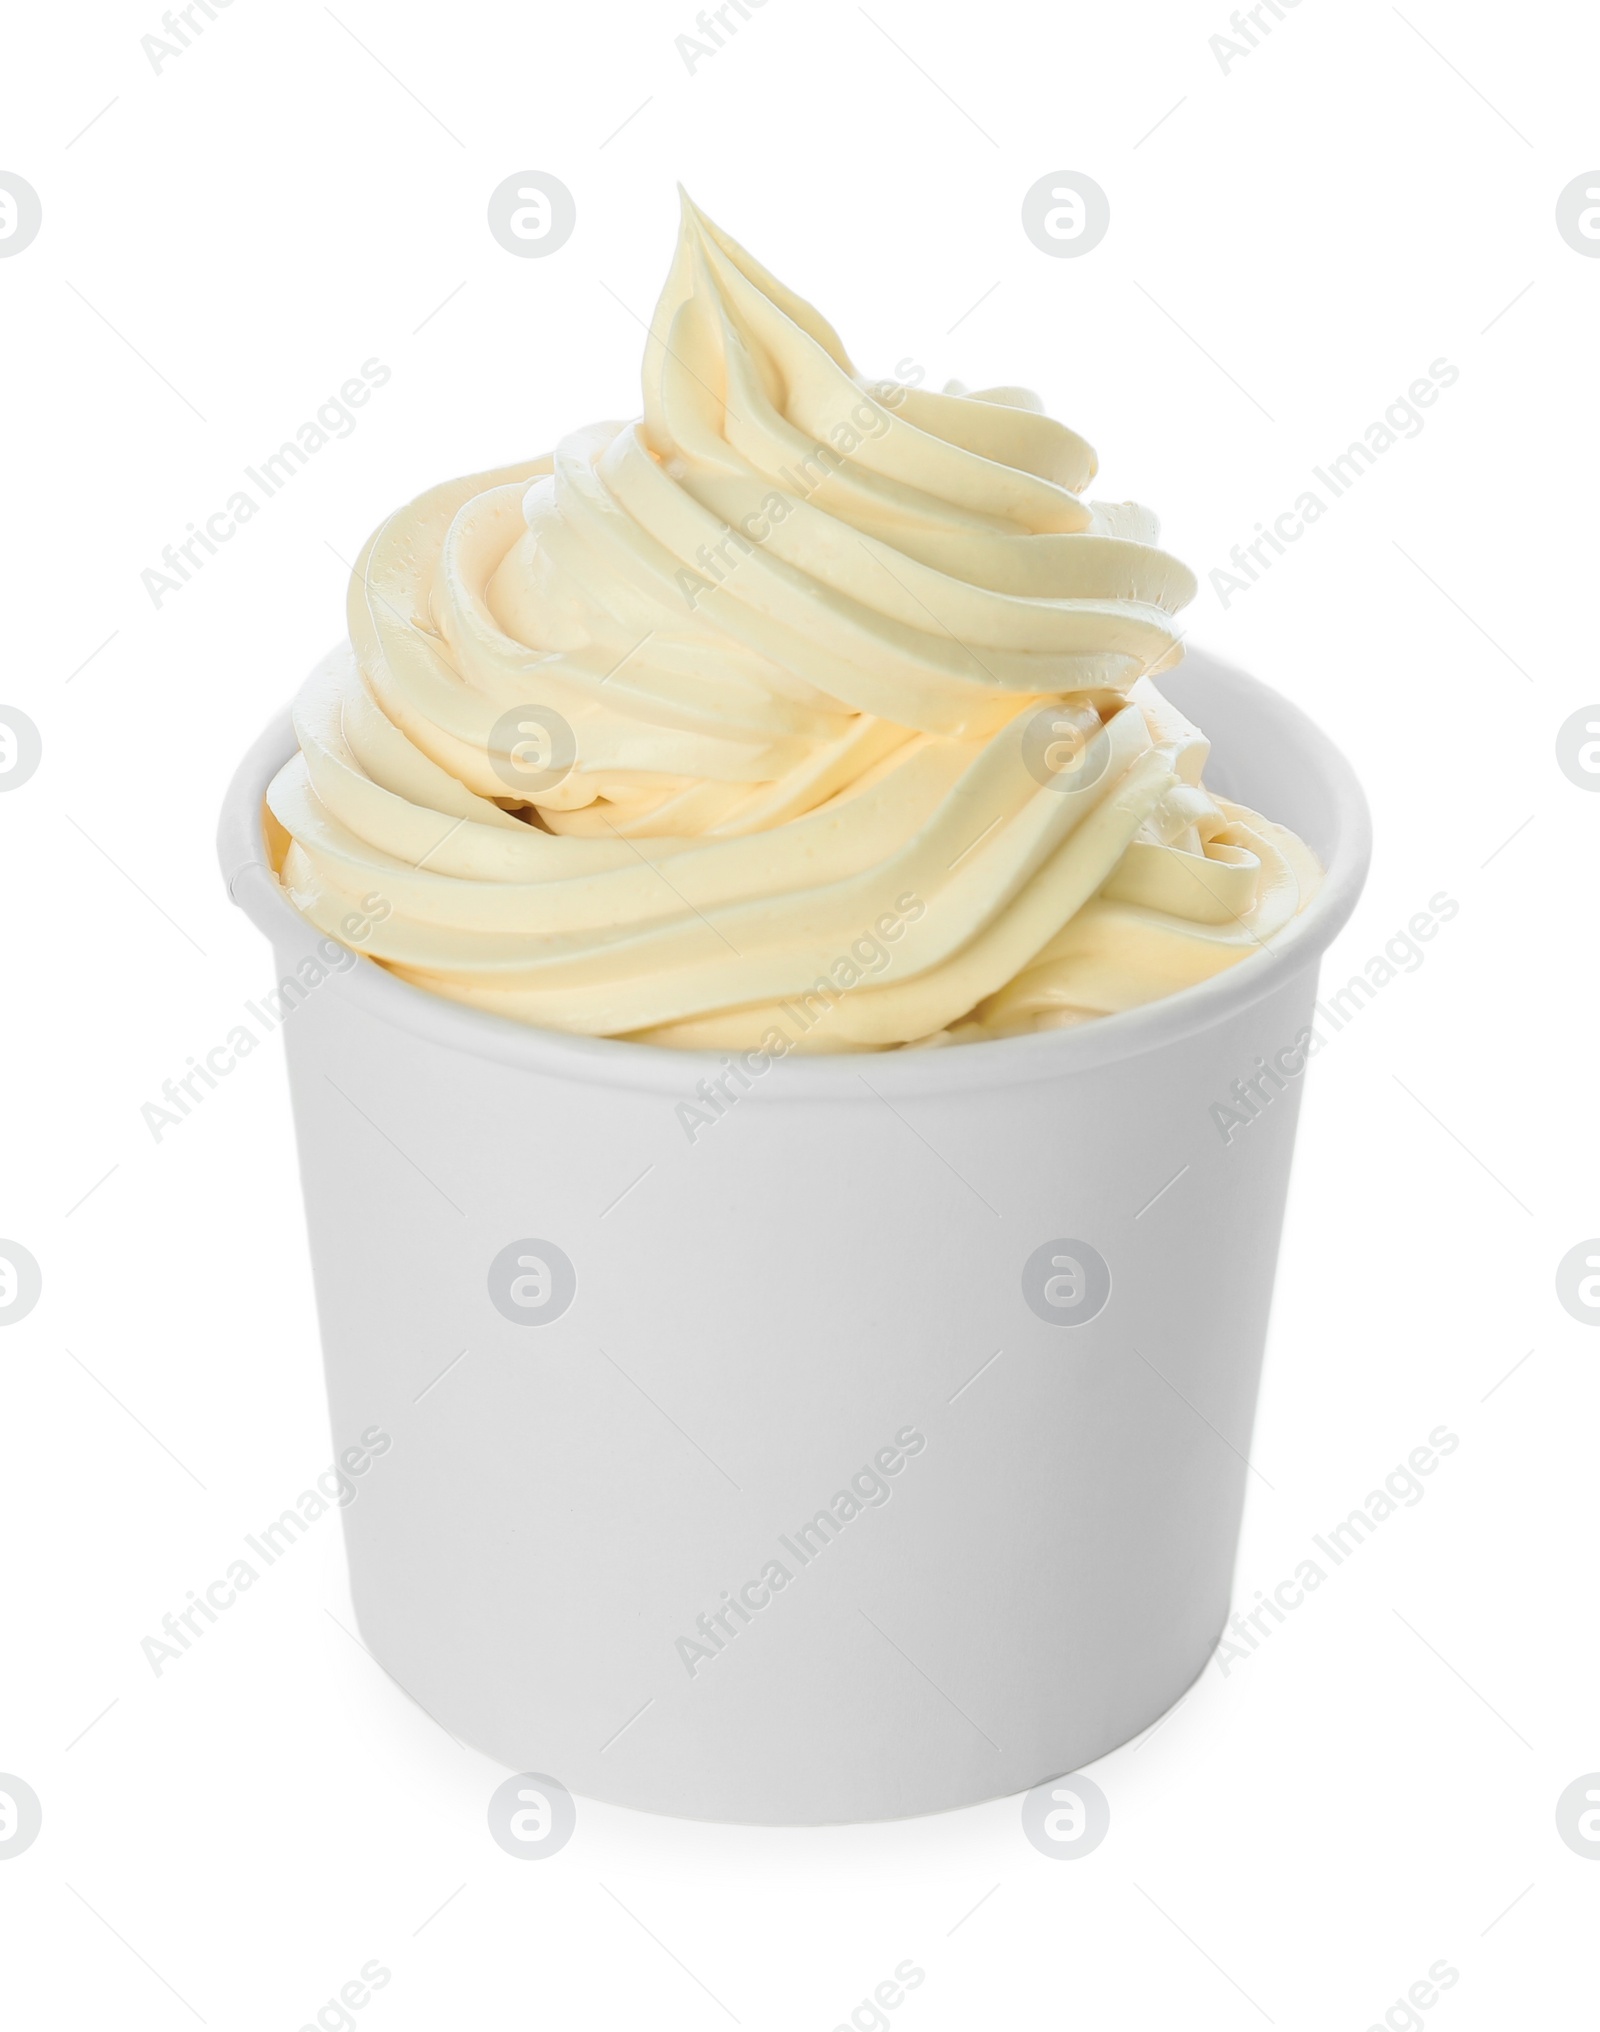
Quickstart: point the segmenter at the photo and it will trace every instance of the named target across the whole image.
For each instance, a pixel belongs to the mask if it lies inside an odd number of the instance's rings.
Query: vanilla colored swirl
[[[685,200],[679,246],[645,346],[643,417],[576,430],[549,456],[437,487],[391,517],[369,540],[351,582],[349,646],[321,665],[296,702],[298,751],[268,792],[274,860],[285,892],[309,921],[433,992],[542,1027],[689,1047],[857,1050],[993,1036],[1081,1021],[1179,991],[1254,953],[1305,904],[1320,878],[1313,855],[1290,834],[1203,788],[1207,744],[1150,682],[1182,656],[1173,619],[1196,589],[1142,508],[1085,501],[1096,455],[1020,389],[930,391],[859,376],[831,327]]]

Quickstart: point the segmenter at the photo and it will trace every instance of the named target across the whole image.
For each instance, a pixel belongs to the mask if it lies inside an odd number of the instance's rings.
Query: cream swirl
[[[274,861],[287,896],[320,930],[348,937],[359,919],[366,952],[419,987],[536,1025],[687,1047],[752,1047],[776,1029],[799,1050],[863,1050],[1044,1028],[1130,1007],[1210,977],[1258,948],[1310,898],[1320,871],[1292,835],[1203,788],[1206,741],[1150,683],[1182,656],[1172,618],[1196,590],[1143,508],[1084,501],[1096,455],[1023,390],[944,391],[863,379],[830,326],[685,200],[678,249],[645,346],[643,417],[575,431],[550,456],[437,487],[391,517],[369,540],[351,580],[349,647],[321,665],[296,702],[299,751],[269,788]]]

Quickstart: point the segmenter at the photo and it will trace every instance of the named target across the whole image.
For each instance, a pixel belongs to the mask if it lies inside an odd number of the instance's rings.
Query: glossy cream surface
[[[321,665],[295,705],[299,751],[269,788],[275,864],[286,894],[310,921],[427,990],[542,1027],[688,1047],[840,1051],[962,1041],[1087,1020],[1182,990],[1256,952],[1309,901],[1321,876],[1313,855],[1285,830],[1204,788],[1207,743],[1152,682],[1182,656],[1174,618],[1196,590],[1144,509],[1083,498],[1097,468],[1093,450],[1021,389],[930,391],[857,373],[833,328],[685,200],[679,243],[645,348],[642,417],[577,429],[548,457],[438,486],[392,516],[369,539],[351,582],[349,649]]]

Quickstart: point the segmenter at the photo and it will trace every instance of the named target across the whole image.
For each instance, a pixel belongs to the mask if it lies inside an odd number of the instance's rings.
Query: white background
[[[907,1956],[927,1975],[891,2019],[906,2032],[1013,2025],[1368,2028],[1442,1957],[1460,1974],[1422,2021],[1441,2030],[1577,2022],[1600,1873],[1556,1836],[1557,1794],[1600,1763],[1593,1570],[1599,1338],[1557,1305],[1555,1263],[1600,1226],[1592,1052],[1596,796],[1558,772],[1556,729],[1600,694],[1593,601],[1597,262],[1557,236],[1556,195],[1595,164],[1600,21],[1585,7],[1304,0],[1226,74],[1209,46],[1223,5],[943,7],[771,0],[691,77],[674,46],[690,4],[579,6],[237,0],[157,75],[141,49],[156,3],[13,10],[0,82],[0,161],[42,194],[41,235],[0,269],[4,702],[38,722],[44,765],[0,806],[9,977],[1,1229],[42,1261],[44,1300],[0,1338],[6,1641],[0,1759],[43,1799],[42,1836],[0,1871],[0,2008],[18,2028],[300,2028],[372,1957],[393,1972],[360,2025],[834,2028]],[[1049,1862],[1023,1840],[1016,1800],[914,1823],[796,1833],[682,1824],[582,1802],[571,1846],[538,1867],[502,1855],[483,1820],[499,1771],[430,1724],[353,1642],[337,1523],[326,1521],[159,1680],[139,1644],[325,1465],[330,1449],[284,1079],[276,1042],[156,1145],[139,1111],[270,982],[268,953],[217,879],[214,815],[237,756],[343,626],[344,565],[382,514],[438,479],[544,452],[567,428],[636,410],[642,330],[670,258],[678,177],[714,217],[835,322],[864,370],[1031,384],[1101,451],[1100,495],[1148,501],[1202,581],[1193,635],[1289,692],[1343,744],[1371,792],[1379,844],[1370,885],[1324,976],[1340,982],[1442,888],[1460,913],[1310,1071],[1256,1446],[1237,1582],[1247,1606],[1442,1422],[1460,1449],[1268,1643],[1092,1771],[1111,1803],[1110,1837],[1082,1862]],[[155,608],[139,576],[373,355],[393,380],[190,584]],[[1224,608],[1206,576],[1441,356],[1460,380],[1259,584]],[[513,260],[484,228],[488,191],[525,167],[558,175],[577,196],[577,232],[551,259]],[[1020,231],[1022,193],[1055,169],[1085,171],[1110,193],[1112,230],[1084,259],[1047,259]]]

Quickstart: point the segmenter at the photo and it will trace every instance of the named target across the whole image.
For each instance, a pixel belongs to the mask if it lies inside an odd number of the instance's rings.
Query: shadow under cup
[[[1213,740],[1209,783],[1299,832],[1329,871],[1320,895],[1269,950],[1185,994],[1072,1030],[917,1053],[786,1059],[748,1082],[705,1126],[684,1113],[724,1058],[539,1031],[428,995],[361,958],[300,997],[284,1029],[336,1451],[365,1457],[344,1524],[359,1627],[376,1660],[443,1726],[509,1767],[548,1773],[577,1794],[667,1814],[734,1822],[817,1823],[918,1815],[1020,1791],[1095,1759],[1153,1722],[1201,1672],[1225,1620],[1299,1099],[1297,1073],[1227,1142],[1210,1110],[1309,1025],[1320,953],[1353,909],[1370,853],[1367,809],[1349,766],[1299,710],[1255,681],[1194,652],[1162,688]],[[261,798],[294,744],[286,715],[254,747],[228,791],[219,844],[231,894],[270,939],[283,980],[325,941],[287,904],[266,862]]]

